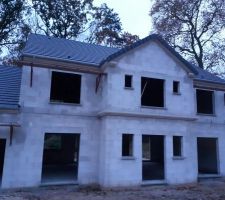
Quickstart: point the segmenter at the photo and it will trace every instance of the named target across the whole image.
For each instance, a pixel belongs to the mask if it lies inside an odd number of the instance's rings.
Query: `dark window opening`
[[[224,106],[225,104],[225,92],[224,94]]]
[[[42,162],[42,183],[66,182],[70,182],[76,180],[78,176],[79,153],[80,134],[65,133],[46,133],[44,139],[44,144]]]
[[[163,107],[164,107],[164,80],[160,79],[150,78],[142,77],[141,80],[141,105],[146,106]]]
[[[213,104],[213,91],[201,90],[196,90],[197,104],[197,113],[208,114],[212,114],[214,113]]]
[[[122,137],[122,156],[133,156],[133,135],[131,134],[123,134]]]
[[[52,72],[51,89],[50,99],[51,101],[67,103],[74,103],[78,104],[80,103],[81,83],[81,75],[75,74],[66,73],[56,72]]]
[[[216,138],[197,138],[198,164],[198,170],[199,174],[218,174],[219,170],[218,169],[219,164],[218,151],[218,139]]]
[[[145,180],[159,180],[164,179],[164,136],[158,135],[142,135],[142,179]]]
[[[173,156],[182,156],[182,136],[173,136]]]
[[[173,93],[179,94],[177,93],[181,92],[178,90],[180,90],[179,86],[180,88],[180,84],[179,81],[173,81]]]
[[[4,163],[5,155],[6,141],[6,139],[0,139],[0,185],[1,185],[3,174]]]
[[[130,75],[125,75],[125,88],[132,88],[132,76]]]
[[[46,136],[45,134],[45,138],[44,149],[47,150],[60,150],[62,146],[62,138],[61,140],[62,135],[58,134],[47,134]]]

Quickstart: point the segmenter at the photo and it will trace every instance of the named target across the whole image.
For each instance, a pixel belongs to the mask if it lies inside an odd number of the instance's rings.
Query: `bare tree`
[[[225,35],[225,0],[159,0],[155,1],[149,15],[152,16],[154,31],[160,34],[179,52],[192,62],[201,68],[207,69],[211,71],[221,72],[222,68],[224,69],[225,59]]]

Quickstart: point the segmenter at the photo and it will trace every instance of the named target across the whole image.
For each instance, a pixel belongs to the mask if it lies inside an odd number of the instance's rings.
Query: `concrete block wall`
[[[41,184],[42,159],[44,140],[44,134],[48,132],[57,133],[80,133],[80,146],[78,176],[79,184],[99,183],[104,186],[121,186],[138,185],[142,183],[142,135],[164,135],[165,155],[165,182],[173,184],[196,182],[198,174],[197,153],[197,137],[218,137],[219,166],[221,174],[225,176],[225,166],[224,151],[225,139],[224,135],[225,129],[225,114],[223,92],[215,91],[215,116],[204,116],[196,115],[196,98],[192,79],[188,77],[186,69],[161,46],[155,42],[150,42],[117,59],[114,67],[106,67],[107,76],[103,77],[98,93],[95,93],[95,87],[96,75],[82,74],[81,93],[81,105],[57,104],[50,103],[51,69],[34,68],[33,77],[33,84],[30,88],[30,66],[24,66],[23,71],[20,102],[21,110],[19,114],[15,115],[0,114],[0,118],[4,123],[13,120],[20,122],[22,128],[17,128],[13,137],[13,144],[9,147],[9,134],[7,128],[0,127],[0,137],[7,139],[4,170],[2,184],[2,188],[36,186]],[[145,108],[141,107],[141,76],[165,79],[165,109]],[[178,117],[183,116],[197,119],[192,121],[135,117],[108,116],[98,117],[98,113],[104,111],[160,115],[167,115],[171,117]],[[134,134],[134,159],[126,160],[122,158],[122,133],[129,133]],[[183,136],[183,147],[184,159],[178,160],[173,160],[172,139],[174,135]],[[133,75],[133,90],[124,89],[124,74]],[[180,81],[180,95],[173,95],[172,90],[173,81]]]
[[[114,117],[106,117],[103,119],[104,123],[104,131],[101,132],[101,137],[104,141],[105,146],[100,151],[105,152],[100,155],[100,159],[105,162],[101,162],[100,184],[107,186],[119,186],[138,185],[142,184],[142,135],[164,135],[164,141],[165,181],[169,184],[179,184],[196,182],[198,177],[197,139],[199,137],[213,137],[218,138],[219,143],[218,148],[219,159],[218,162],[220,175],[224,175],[225,166],[224,151],[225,140],[223,135],[225,128],[223,125],[212,125],[210,129],[208,124],[203,125],[203,124],[196,122],[175,121],[171,122],[170,120],[159,120],[149,119]],[[128,160],[122,158],[122,133],[127,133],[134,134],[133,146],[134,148],[134,159]],[[183,145],[183,159],[174,159],[173,154],[173,136],[183,136],[182,147]]]
[[[188,74],[183,65],[174,58],[165,50],[155,42],[149,42],[149,43],[140,47],[117,59],[117,64],[113,67],[107,68],[108,76],[107,75],[108,87],[108,93],[107,100],[109,105],[107,109],[128,112],[137,112],[145,114],[147,113],[156,114],[161,114],[163,115],[168,114],[176,116],[194,116],[196,113],[195,106],[195,100],[193,82],[188,76]],[[156,109],[141,107],[141,77],[146,77],[164,79],[165,81],[165,109]],[[124,89],[124,78],[125,74],[133,75],[133,90]],[[180,91],[181,95],[173,95],[173,81],[180,81]]]
[[[5,156],[5,163],[2,184],[2,188],[39,186],[41,184],[42,162],[44,139],[45,133],[63,133],[80,134],[79,164],[78,169],[78,183],[83,184],[96,183],[98,178],[97,176],[98,164],[98,146],[99,140],[98,136],[99,122],[96,118],[90,117],[90,118],[61,115],[48,115],[30,113],[22,114],[21,119],[22,127],[17,129],[14,134],[13,140],[13,144],[9,147],[9,135],[5,129],[4,134],[7,139],[7,144]],[[1,132],[0,136],[2,136]]]

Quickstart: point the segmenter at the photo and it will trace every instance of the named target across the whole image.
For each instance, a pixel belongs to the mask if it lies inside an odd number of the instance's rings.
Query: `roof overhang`
[[[195,88],[207,89],[211,90],[224,91],[225,91],[225,84],[223,84],[219,83],[206,80],[204,80],[194,79],[193,82]]]
[[[60,70],[74,72],[86,73],[95,74],[104,74],[103,70],[96,65],[87,64],[85,63],[81,63],[65,60],[61,59],[44,57],[40,56],[28,55],[24,54],[22,57],[22,59],[17,63],[21,66],[26,65],[36,67],[46,68]]]

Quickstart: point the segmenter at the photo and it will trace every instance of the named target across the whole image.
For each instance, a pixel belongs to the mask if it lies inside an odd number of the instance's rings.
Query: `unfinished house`
[[[225,81],[209,73],[190,64],[178,54],[158,35],[152,35],[139,41],[127,48],[119,49],[33,34],[29,38],[20,61],[21,67],[0,66],[0,179],[2,188],[25,187],[56,184],[99,184],[106,187],[168,183],[169,184],[180,184],[194,182],[200,178],[217,177],[225,176],[225,105]]]

